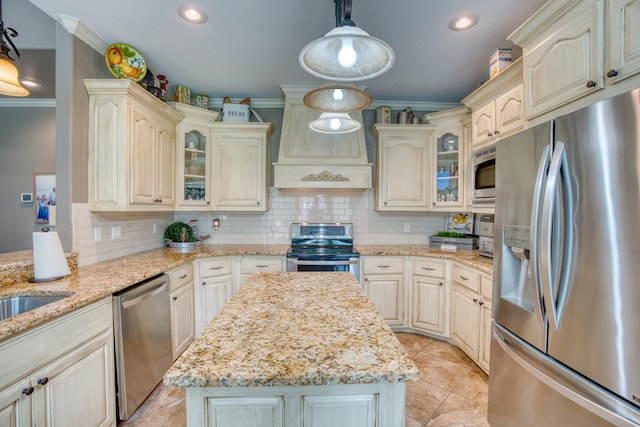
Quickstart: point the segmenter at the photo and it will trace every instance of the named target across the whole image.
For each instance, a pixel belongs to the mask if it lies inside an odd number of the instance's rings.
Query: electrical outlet
[[[152,230],[154,235],[157,234],[157,224],[154,223],[152,226]]]
[[[94,230],[94,242],[100,242],[102,241],[102,237],[101,228],[97,227],[94,227],[93,232]]]
[[[411,231],[411,224],[409,223],[404,223],[404,232],[407,233]]]
[[[119,226],[112,226],[111,229],[111,236],[112,240],[116,240],[121,238],[121,227]]]

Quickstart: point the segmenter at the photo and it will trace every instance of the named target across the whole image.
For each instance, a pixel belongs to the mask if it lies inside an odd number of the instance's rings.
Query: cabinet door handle
[[[591,80],[590,80],[586,83],[586,87],[588,88],[592,88],[598,85],[597,84],[595,81]]]
[[[606,75],[610,78],[618,76],[618,71],[614,69],[612,69],[608,71]]]
[[[30,387],[25,388],[22,390],[22,394],[27,395],[27,396],[32,394],[34,391],[34,387],[30,386]]]
[[[491,137],[494,135],[490,132],[488,132],[487,135],[487,137]]]
[[[183,279],[187,277],[188,274],[185,273],[184,275],[180,276],[179,275],[179,279]]]
[[[210,205],[210,201],[207,201],[206,204],[209,205]]]
[[[258,201],[256,202],[257,206],[260,206],[260,201]]]
[[[44,377],[37,380],[37,383],[41,385],[46,385],[48,383],[49,379],[48,377]]]

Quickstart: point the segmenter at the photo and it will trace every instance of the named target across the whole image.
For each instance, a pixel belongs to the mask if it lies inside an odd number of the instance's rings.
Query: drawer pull
[[[470,280],[466,277],[461,275],[459,277],[463,280]]]
[[[267,268],[270,266],[266,265],[255,265],[256,268]]]
[[[223,268],[223,266],[218,266],[216,267],[211,267],[208,269],[213,270],[219,270]]]
[[[46,385],[48,383],[49,379],[48,377],[45,377],[38,379],[37,383],[41,385]]]
[[[379,265],[376,267],[381,268],[389,268],[392,266],[388,265]]]
[[[435,271],[437,269],[433,268],[427,267],[422,267],[423,270],[431,271]]]
[[[30,387],[25,388],[22,390],[22,394],[27,395],[27,396],[32,394],[34,391],[34,387],[30,386]]]
[[[187,277],[189,275],[185,273],[184,275],[180,276],[179,275],[179,279],[183,279]]]

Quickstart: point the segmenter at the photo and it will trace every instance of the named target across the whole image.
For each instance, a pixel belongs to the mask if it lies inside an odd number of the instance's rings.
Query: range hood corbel
[[[348,134],[332,135],[315,132],[308,128],[309,122],[318,118],[321,113],[307,108],[303,102],[304,95],[315,87],[304,86],[281,86],[285,99],[285,104],[281,137],[278,156],[278,161],[274,163],[274,187],[279,188],[310,188],[327,189],[331,188],[354,189],[367,189],[372,187],[372,164],[367,161],[366,142],[363,127],[359,130]],[[352,118],[362,123],[362,112],[350,113]]]

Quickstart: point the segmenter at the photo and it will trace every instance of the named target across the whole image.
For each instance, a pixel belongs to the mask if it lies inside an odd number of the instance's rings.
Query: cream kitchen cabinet
[[[609,0],[608,18],[607,21],[609,25],[607,34],[609,42],[609,46],[607,60],[606,74],[608,81],[617,82],[637,74],[640,72],[640,0]]]
[[[495,77],[461,101],[473,110],[472,115],[472,148],[476,149],[496,142],[499,138],[509,135],[523,128],[525,124],[524,115],[522,72],[522,60],[518,59]]]
[[[471,113],[467,106],[424,115],[424,119],[436,127],[432,134],[431,151],[432,163],[430,169],[432,174],[429,180],[430,184],[431,210],[438,210],[447,211],[465,209],[465,182],[467,177],[465,168],[467,153],[461,121]]]
[[[386,257],[366,256],[361,258],[364,290],[367,295],[390,326],[402,326],[404,323],[405,312],[404,265],[404,257]]]
[[[247,255],[240,258],[240,269],[239,280],[235,281],[234,293],[240,288],[251,274],[259,272],[282,272],[286,271],[285,262],[285,257],[280,255],[266,256],[268,255]]]
[[[114,358],[111,297],[70,313],[41,326],[12,338],[0,344],[0,425],[8,426],[52,425],[116,426]]]
[[[193,340],[195,335],[194,287],[193,265],[190,263],[174,269],[170,273],[170,295],[171,303],[170,307],[171,329],[172,355],[174,360],[182,353]]]
[[[177,133],[178,131],[176,156],[177,160],[176,169],[177,180],[176,189],[177,195],[176,210],[186,210],[190,211],[211,210],[211,127],[216,121],[220,114],[218,112],[202,108],[193,107],[182,103],[167,103],[173,108],[184,115],[184,119],[178,124]]]
[[[411,327],[418,330],[445,337],[449,334],[448,322],[449,312],[449,288],[446,276],[446,261],[433,259],[416,257],[413,261],[413,273],[412,312]]]
[[[489,275],[485,275],[474,269],[454,263],[452,270],[451,331],[451,340],[484,370],[488,373],[489,365],[490,334],[491,312],[491,298],[492,280]]]
[[[90,96],[89,107],[89,204],[92,211],[163,210],[173,210],[175,205],[176,163],[176,126],[183,116],[153,96],[138,85],[128,80],[100,80],[88,79],[83,81]]]
[[[375,139],[375,159],[374,209],[378,211],[427,211],[431,209],[429,188],[431,184],[431,175],[435,176],[432,164],[431,144],[432,132],[436,128],[432,125],[387,125],[375,124],[371,132]]]
[[[195,274],[197,281],[195,285],[196,317],[196,329],[195,334],[197,337],[204,328],[222,308],[227,301],[233,296],[233,278],[232,257],[216,257],[197,260],[195,264]]]
[[[268,201],[269,141],[273,128],[270,123],[217,123],[212,130],[212,200],[211,209],[222,211],[249,211],[264,212],[268,210]]]

